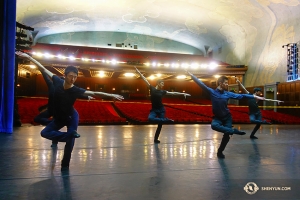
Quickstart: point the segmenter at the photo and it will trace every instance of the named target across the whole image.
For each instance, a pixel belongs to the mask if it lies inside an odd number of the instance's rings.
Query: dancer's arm
[[[46,74],[52,78],[52,77],[54,74],[48,70],[40,63],[33,58],[27,54],[20,51],[18,51],[14,53],[20,57],[26,58],[27,59],[31,61],[36,64],[39,68],[39,69],[44,71]]]
[[[247,91],[247,90],[238,79],[239,78],[235,77],[236,81],[241,87],[245,92],[245,93],[249,94],[251,92]]]
[[[135,70],[137,71],[137,74],[138,72],[140,76],[144,81],[146,83],[149,88],[150,86],[150,84],[147,80],[135,66]]]
[[[167,92],[166,95],[183,95],[186,99],[186,96],[191,96],[191,95],[187,93],[173,92],[165,91]]]
[[[190,72],[186,70],[186,73],[190,75],[193,81],[203,89],[204,91],[209,92],[213,89],[208,87],[204,84],[204,83],[191,73]]]
[[[99,96],[104,96],[111,97],[118,100],[122,101],[124,98],[123,96],[117,94],[113,94],[101,92],[89,91],[85,91],[84,95]]]
[[[267,100],[263,97],[257,96],[253,94],[253,95],[255,99],[264,101]]]

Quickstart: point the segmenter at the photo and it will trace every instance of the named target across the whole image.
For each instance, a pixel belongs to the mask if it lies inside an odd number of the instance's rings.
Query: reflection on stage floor
[[[163,125],[160,137],[161,144],[154,144],[153,139],[156,129],[155,125],[86,126],[79,126],[78,131],[82,136],[76,140],[70,165],[70,170],[66,172],[60,172],[60,161],[63,155],[64,143],[59,143],[57,149],[50,147],[51,141],[44,139],[39,135],[44,126],[25,125],[15,129],[13,134],[0,134],[0,154],[1,158],[0,169],[0,199],[104,199],[253,199],[299,199],[300,189],[300,137],[299,133],[300,125],[263,125],[255,135],[260,139],[254,140],[248,138],[254,126],[250,124],[244,125],[234,124],[235,127],[248,133],[243,136],[236,135],[232,136],[224,152],[226,159],[217,159],[216,153],[222,137],[221,133],[213,131],[209,125]]]

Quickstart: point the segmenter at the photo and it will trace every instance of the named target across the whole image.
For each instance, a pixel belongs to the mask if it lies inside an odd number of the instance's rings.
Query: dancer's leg
[[[71,158],[72,151],[75,143],[75,138],[72,137],[67,141],[65,145],[63,158],[61,164],[62,170],[67,170],[69,169],[69,165]],[[72,132],[77,131],[78,126],[79,118],[78,112],[74,109],[73,115],[70,122],[68,123],[67,128],[67,132]]]

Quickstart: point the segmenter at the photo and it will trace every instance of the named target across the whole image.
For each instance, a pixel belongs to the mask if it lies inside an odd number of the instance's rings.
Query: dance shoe
[[[79,138],[80,136],[80,134],[76,133],[78,132],[74,130],[74,132],[73,130],[71,134],[73,138]]]

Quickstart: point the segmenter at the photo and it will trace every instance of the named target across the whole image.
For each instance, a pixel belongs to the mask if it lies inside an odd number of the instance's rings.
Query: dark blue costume
[[[155,87],[151,86],[150,86],[150,92],[151,98],[152,108],[148,116],[148,118],[149,122],[153,122],[158,123],[158,128],[157,126],[156,132],[154,137],[154,141],[155,143],[159,143],[158,137],[159,137],[161,131],[162,125],[162,124],[167,122],[171,122],[174,121],[167,118],[165,118],[165,109],[163,104],[162,103],[162,97],[167,94],[167,91],[163,90],[157,90]]]
[[[218,155],[222,153],[230,139],[230,135],[235,134],[242,134],[240,133],[246,134],[235,129],[232,129],[232,116],[227,106],[229,98],[236,99],[241,99],[243,98],[254,99],[254,95],[242,94],[238,94],[217,89],[213,89],[208,87],[201,81],[196,77],[192,74],[192,79],[205,91],[209,93],[211,99],[213,112],[214,116],[212,121],[211,124],[211,128],[216,131],[224,133],[220,146],[218,150]]]
[[[78,124],[78,114],[76,110],[75,110],[73,106],[75,102],[78,97],[83,95],[86,90],[75,86],[65,90],[63,84],[65,81],[55,75],[54,74],[52,78],[54,87],[53,106],[53,119],[41,132],[41,136],[50,140],[60,142],[66,142],[64,150],[64,155],[61,163],[62,167],[68,167],[71,157],[71,155],[75,141],[75,139],[72,134],[73,132],[77,130]],[[67,132],[58,131],[65,126],[67,126]]]

